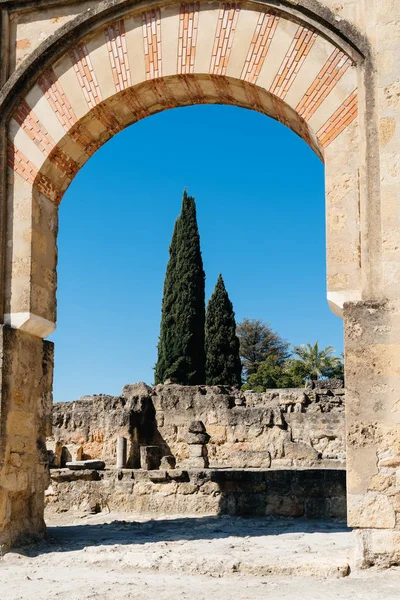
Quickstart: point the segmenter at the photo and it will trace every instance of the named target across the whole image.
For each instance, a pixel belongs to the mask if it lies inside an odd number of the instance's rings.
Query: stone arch
[[[345,316],[345,343],[348,524],[360,528],[363,562],[398,563],[400,559],[398,527],[399,513],[396,471],[400,463],[399,371],[400,343],[400,215],[398,209],[400,139],[398,85],[400,3],[367,3],[363,0],[252,0],[239,4],[201,1],[189,4],[165,1],[86,0],[84,7],[66,0],[5,1],[1,12],[0,111],[0,239],[0,521],[0,543],[10,544],[22,533],[43,532],[43,498],[46,476],[44,437],[50,426],[52,353],[51,343],[42,341],[55,327],[57,205],[75,173],[97,148],[119,130],[138,119],[167,108],[198,102],[234,103],[276,117],[303,137],[324,161],[326,179],[327,276],[328,301],[334,311]],[[48,38],[42,43],[36,29],[27,43],[32,46],[13,73],[9,57],[10,15],[22,13],[27,24],[31,15],[42,18]],[[62,9],[64,25],[56,12]]]
[[[57,207],[65,190],[79,169],[100,146],[125,127],[160,110],[197,103],[233,104],[255,110],[279,120],[300,135],[325,162],[327,174],[328,250],[328,298],[333,309],[340,314],[344,300],[359,298],[361,293],[358,191],[358,78],[355,52],[351,45],[301,16],[283,12],[271,6],[196,2],[162,7],[131,9],[117,19],[107,20],[51,60],[39,71],[13,109],[9,119],[7,140],[9,189],[8,227],[12,229],[13,244],[6,254],[5,323],[44,338],[55,328],[55,315]],[[343,161],[343,147],[348,154]]]

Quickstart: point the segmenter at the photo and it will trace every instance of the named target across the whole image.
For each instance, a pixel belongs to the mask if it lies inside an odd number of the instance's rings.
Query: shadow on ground
[[[248,538],[250,530],[252,537],[288,535],[307,533],[332,533],[351,532],[350,528],[341,523],[296,519],[257,519],[227,516],[206,516],[197,518],[193,517],[158,519],[143,521],[132,521],[116,520],[105,523],[86,522],[81,524],[68,525],[50,526],[47,530],[47,538],[41,542],[19,548],[17,552],[26,556],[33,557],[52,552],[63,552],[78,551],[90,546],[137,545],[159,542],[224,539],[229,537]]]

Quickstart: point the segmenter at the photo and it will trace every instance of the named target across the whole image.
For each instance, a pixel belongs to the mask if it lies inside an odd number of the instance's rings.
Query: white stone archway
[[[199,103],[235,104],[253,109],[274,117],[294,130],[325,160],[327,167],[328,231],[328,298],[333,309],[340,314],[344,301],[361,298],[361,275],[359,253],[358,160],[358,77],[354,58],[308,23],[296,21],[276,11],[243,7],[238,4],[192,3],[134,12],[104,25],[74,45],[41,74],[15,108],[8,128],[8,158],[11,202],[15,212],[20,208],[28,218],[23,230],[20,215],[16,213],[13,251],[7,257],[9,292],[5,308],[5,323],[45,338],[55,326],[55,281],[49,271],[55,272],[55,260],[51,261],[51,236],[55,236],[56,207],[76,172],[104,142],[128,125],[155,112],[173,107]],[[55,218],[52,227],[34,222],[34,204],[45,214],[44,219]],[[46,237],[46,249],[39,250],[34,233]],[[25,210],[30,202],[32,213],[28,216]]]

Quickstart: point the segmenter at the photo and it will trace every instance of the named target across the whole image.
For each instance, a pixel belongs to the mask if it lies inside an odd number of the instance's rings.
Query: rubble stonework
[[[131,514],[182,514],[215,515],[222,514],[279,517],[303,517],[313,519],[333,519],[346,521],[346,480],[345,471],[328,469],[298,470],[255,470],[193,469],[189,471],[180,469],[149,471],[136,470],[84,471],[70,471],[62,469],[51,471],[51,485],[46,493],[47,511],[62,512],[70,511],[87,512],[94,503],[100,510],[125,512]]]
[[[122,395],[118,397],[103,395],[86,396],[77,401],[66,403],[57,403],[53,405],[53,441],[62,443],[64,454],[75,452],[75,461],[84,458],[100,458],[106,461],[109,466],[114,465],[116,460],[116,447],[118,436],[128,439],[126,465],[132,468],[140,467],[140,453],[138,435],[139,430],[141,435],[141,445],[152,445],[154,422],[154,408],[149,400],[151,388],[143,383],[125,386]],[[55,444],[48,441],[51,450]],[[78,459],[77,453],[81,454]]]
[[[345,457],[344,389],[315,389],[269,390],[263,393],[243,392],[225,386],[199,386],[159,385],[151,388],[142,383],[125,386],[121,397],[98,395],[67,403],[56,403],[53,408],[53,439],[50,444],[60,443],[65,447],[81,447],[84,458],[104,459],[109,467],[115,466],[117,441],[121,436],[127,439],[127,467],[158,468],[163,457],[173,456],[177,465],[183,467],[256,468],[310,466],[343,466]]]

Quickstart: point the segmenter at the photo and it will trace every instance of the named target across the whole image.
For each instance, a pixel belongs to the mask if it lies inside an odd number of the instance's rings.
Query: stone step
[[[105,467],[105,462],[101,460],[93,459],[88,460],[76,461],[67,462],[66,467],[71,470],[83,470],[88,469],[103,470]]]

